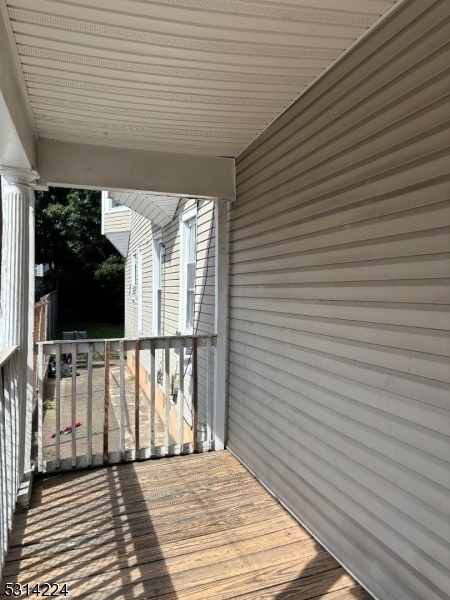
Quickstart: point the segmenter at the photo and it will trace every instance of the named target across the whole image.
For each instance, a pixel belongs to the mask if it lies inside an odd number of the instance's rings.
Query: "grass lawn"
[[[121,338],[124,336],[124,323],[102,323],[80,322],[69,322],[71,323],[66,323],[59,327],[57,331],[57,339],[62,339],[64,331],[86,331],[88,339],[98,339]]]

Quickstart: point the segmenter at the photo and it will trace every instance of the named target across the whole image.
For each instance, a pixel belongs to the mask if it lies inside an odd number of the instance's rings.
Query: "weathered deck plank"
[[[5,582],[16,582],[33,584],[47,582],[68,583],[69,598],[109,599],[156,598],[183,600],[221,599],[304,600],[320,597],[326,600],[361,600],[369,597],[352,579],[229,453],[222,452],[127,464],[47,477],[36,484],[30,510],[26,513],[17,514],[0,593],[2,599]]]

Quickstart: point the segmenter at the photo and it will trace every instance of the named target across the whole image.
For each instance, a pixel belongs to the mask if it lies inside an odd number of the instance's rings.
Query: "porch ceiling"
[[[157,151],[235,157],[311,83],[395,4],[395,0],[146,0],[0,0],[7,21],[11,27],[11,40],[31,108],[38,136],[42,139]]]

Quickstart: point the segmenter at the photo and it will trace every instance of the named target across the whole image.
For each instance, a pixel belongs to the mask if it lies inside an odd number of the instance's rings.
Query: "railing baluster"
[[[13,487],[12,480],[12,461],[11,450],[13,441],[11,434],[12,433],[11,426],[11,382],[9,382],[7,397],[5,404],[5,439],[7,447],[6,460],[6,471],[8,495],[8,529],[10,529],[12,524],[12,518],[14,507]],[[9,451],[9,457],[8,454],[8,449]]]
[[[10,405],[11,409],[11,436],[12,444],[11,448],[12,464],[12,486],[15,491],[18,487],[19,459],[19,430],[21,417],[19,414],[19,398],[18,391],[19,387],[18,368],[16,357],[13,357],[6,368],[9,373],[10,387],[10,397],[11,401]]]
[[[9,416],[10,434],[9,432],[11,458],[10,463],[10,483],[11,505],[11,515],[9,523],[10,529],[12,526],[12,519],[14,508],[14,504],[16,489],[16,473],[17,465],[15,461],[15,446],[17,442],[15,434],[15,426],[14,421],[16,417],[14,408],[19,399],[18,392],[19,387],[18,368],[16,356],[11,358],[11,360],[6,366],[6,371],[8,375],[9,385],[9,412],[8,410]],[[23,370],[21,373],[23,377]]]
[[[71,392],[71,455],[72,467],[76,467],[77,456],[76,443],[76,395],[77,391],[76,376],[77,348],[76,341],[71,346],[71,364],[72,374],[71,383],[72,385]]]
[[[37,436],[38,454],[37,459],[39,472],[43,472],[43,402],[44,380],[44,347],[40,344],[38,348],[38,386],[37,409],[37,419],[38,423],[37,428]]]
[[[124,344],[123,340],[119,341],[120,363],[119,383],[120,387],[120,396],[119,400],[120,404],[120,452],[121,460],[124,460],[125,456],[125,417],[126,413],[125,406],[126,401],[125,390],[125,367]]]
[[[179,363],[179,374],[180,372],[178,399],[178,403],[179,419],[178,428],[180,451],[182,454],[184,443],[184,405],[185,401],[184,396],[184,385],[185,381],[184,372],[184,362],[185,340],[181,338],[180,342]]]
[[[9,531],[11,527],[15,500],[15,492],[13,484],[12,470],[13,466],[12,459],[12,446],[13,440],[11,434],[11,390],[13,373],[9,367],[11,363],[7,362],[4,367],[3,406],[3,420],[2,427],[3,431],[4,453],[3,461],[4,469],[4,485],[6,492],[5,504],[6,510],[5,514],[6,518],[5,520],[6,530]]]
[[[93,355],[94,349],[92,343],[89,343],[87,357],[87,464],[92,465],[92,440],[93,428],[92,424],[93,414],[92,400],[93,380]]]
[[[155,349],[155,345],[152,340],[150,343],[150,451],[153,456],[155,452],[155,432],[156,410],[156,370]]]
[[[11,489],[15,489],[15,473],[16,469],[15,452],[15,446],[16,444],[14,428],[14,421],[16,417],[14,409],[17,400],[15,380],[14,382],[15,373],[12,362],[9,362],[5,367],[9,384],[8,396],[9,400],[9,418],[8,422],[9,426],[9,436],[10,440],[9,451],[9,458],[11,469],[10,473],[11,479]]]
[[[55,427],[55,456],[56,468],[59,468],[60,464],[60,441],[61,419],[61,345],[57,343],[55,357],[56,368],[55,377],[55,419],[56,422]],[[41,380],[41,376],[39,376],[39,381]]]
[[[6,474],[6,447],[5,432],[4,409],[5,396],[4,395],[4,387],[3,368],[0,368],[0,497],[2,501],[0,504],[0,564],[3,565],[5,555],[7,547],[7,541],[8,537],[7,532],[7,502],[9,491],[7,487]]]
[[[164,442],[165,452],[169,454],[169,440],[170,418],[171,411],[170,390],[170,349],[169,340],[167,337],[165,340],[165,350],[164,354],[165,358],[165,399],[166,403],[165,408],[165,419]]]
[[[210,397],[211,375],[211,339],[210,337],[207,338],[206,353],[206,398],[205,402],[206,406],[205,408],[207,423],[206,422],[207,428],[206,450],[210,450],[211,440],[212,409],[211,395]]]
[[[140,343],[138,339],[135,344],[135,393],[134,397],[135,411],[135,459],[139,459],[140,449],[140,380]]]
[[[16,466],[16,485],[19,486],[24,467],[24,455],[23,455],[25,444],[25,436],[22,441],[21,426],[22,419],[25,419],[25,412],[22,414],[20,406],[19,377],[23,377],[27,380],[27,367],[23,370],[19,370],[19,355],[16,353],[11,362],[13,375],[12,376],[14,392],[16,413],[16,418],[14,423],[16,440],[16,457],[17,461]],[[31,444],[29,448],[31,452]]]
[[[104,373],[104,412],[103,435],[103,463],[106,464],[109,462],[109,415],[110,393],[109,387],[110,381],[110,342],[105,342],[104,357],[105,362]]]
[[[193,409],[193,440],[194,452],[198,451],[197,450],[198,426],[198,381],[197,364],[198,366],[197,357],[197,340],[194,336],[192,339],[192,367],[193,389],[192,399]]]

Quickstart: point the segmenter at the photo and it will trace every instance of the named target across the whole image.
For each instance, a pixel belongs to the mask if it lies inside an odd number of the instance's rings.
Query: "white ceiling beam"
[[[233,158],[210,157],[150,151],[124,149],[46,140],[38,140],[38,169],[40,176],[40,183],[46,185],[118,191],[156,192],[162,194],[188,195],[198,197],[218,197],[230,200],[235,200],[235,162]]]
[[[28,102],[24,82],[21,78],[21,68],[4,2],[0,0],[0,165],[17,168],[32,169],[36,168],[36,133],[34,123],[31,114],[31,108]]]

